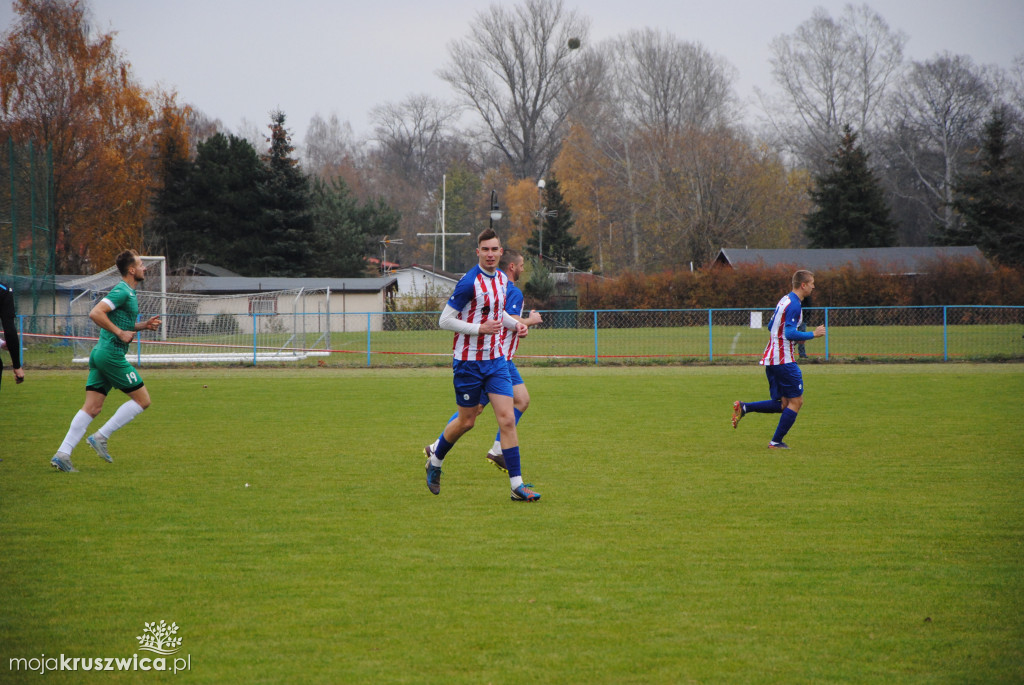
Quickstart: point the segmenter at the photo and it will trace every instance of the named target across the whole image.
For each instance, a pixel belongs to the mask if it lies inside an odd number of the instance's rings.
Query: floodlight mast
[[[557,210],[548,210],[542,203],[542,194],[546,186],[546,181],[542,178],[537,181],[538,195],[538,228],[539,242],[538,259],[539,263],[543,264],[543,232],[545,219],[557,216]]]
[[[498,202],[496,190],[492,189],[490,196],[490,200],[489,227],[493,228],[493,223],[500,220],[503,217]]]

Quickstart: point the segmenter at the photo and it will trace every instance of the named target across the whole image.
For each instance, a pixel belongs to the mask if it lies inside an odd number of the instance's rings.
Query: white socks
[[[137,416],[144,411],[143,407],[131,398],[117,409],[115,413],[96,433],[104,438],[109,438],[112,433],[126,425]]]
[[[58,451],[67,455],[71,455],[74,449],[84,436],[93,418],[83,410],[79,410],[72,421],[68,432]]]

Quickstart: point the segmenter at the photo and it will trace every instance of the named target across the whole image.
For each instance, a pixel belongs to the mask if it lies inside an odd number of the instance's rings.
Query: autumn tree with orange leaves
[[[0,38],[0,140],[33,141],[39,146],[52,145],[55,200],[54,213],[58,272],[87,273],[108,267],[123,248],[142,248],[142,228],[148,212],[148,199],[152,183],[151,140],[153,111],[145,90],[134,81],[129,64],[117,51],[112,34],[95,34],[89,24],[85,5],[77,0],[16,0],[13,7],[17,18],[8,32]]]

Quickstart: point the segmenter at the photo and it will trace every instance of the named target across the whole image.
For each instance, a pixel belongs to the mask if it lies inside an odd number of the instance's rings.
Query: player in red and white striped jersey
[[[425,447],[427,488],[434,494],[439,494],[442,461],[456,441],[475,424],[481,399],[485,394],[494,411],[502,437],[501,444],[509,474],[512,501],[536,501],[541,496],[523,484],[515,422],[512,385],[506,360],[499,343],[501,327],[516,330],[518,335],[525,336],[529,329],[505,311],[507,278],[497,267],[503,251],[495,231],[487,229],[478,236],[478,264],[460,279],[439,320],[440,327],[454,332],[453,349],[453,380],[459,414],[447,424],[436,442]]]
[[[798,330],[802,323],[802,301],[814,291],[813,272],[800,270],[794,273],[792,280],[793,290],[779,301],[769,322],[769,341],[760,361],[765,370],[769,385],[771,400],[749,403],[735,401],[733,407],[732,424],[734,428],[747,413],[782,413],[777,428],[768,446],[773,449],[789,449],[783,439],[792,426],[803,403],[803,389],[802,374],[797,363],[796,347],[798,343],[826,335],[826,326],[818,326],[813,333]]]

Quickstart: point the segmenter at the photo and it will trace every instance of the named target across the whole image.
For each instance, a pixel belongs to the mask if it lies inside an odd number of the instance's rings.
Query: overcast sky
[[[235,132],[246,122],[263,128],[269,121],[269,112],[280,107],[286,114],[296,144],[300,144],[310,118],[317,114],[350,122],[357,135],[370,133],[368,114],[374,105],[401,101],[410,94],[425,93],[453,100],[452,89],[435,74],[446,63],[448,43],[466,36],[473,17],[492,3],[481,1],[379,0],[358,3],[338,0],[87,0],[100,30],[117,32],[116,43],[132,64],[136,77],[145,86],[161,85]],[[579,8],[591,21],[591,43],[637,28],[659,28],[685,41],[698,42],[729,61],[739,72],[737,87],[740,98],[752,101],[754,86],[773,91],[768,63],[770,40],[778,35],[792,33],[819,5],[838,18],[846,3],[838,0],[715,0],[587,0],[586,4],[566,0],[566,8]],[[977,63],[1009,67],[1015,55],[1024,54],[1024,0],[877,0],[868,4],[885,18],[891,28],[907,33],[906,57],[923,61],[942,51],[970,55]],[[7,31],[13,20],[10,0],[0,0],[0,25]]]

